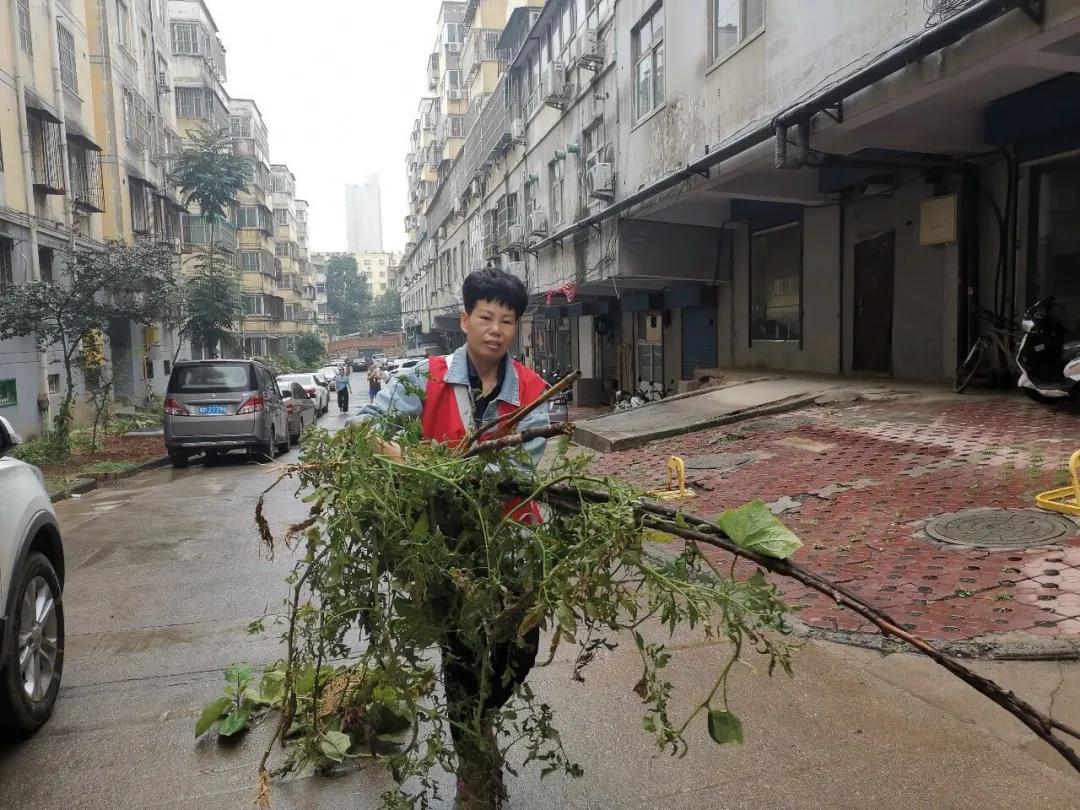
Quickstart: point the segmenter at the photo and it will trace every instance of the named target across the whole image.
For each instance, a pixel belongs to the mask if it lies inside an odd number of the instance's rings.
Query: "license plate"
[[[227,412],[225,405],[205,405],[199,407],[199,413],[202,415],[225,415]]]

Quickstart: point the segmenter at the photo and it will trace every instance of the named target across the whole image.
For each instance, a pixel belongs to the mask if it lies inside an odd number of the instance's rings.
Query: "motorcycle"
[[[1070,399],[1074,402],[1080,402],[1080,340],[1065,341],[1064,326],[1052,316],[1054,296],[1035,302],[1025,313],[1021,325],[1024,335],[1016,355],[1016,362],[1022,372],[1017,385],[1032,399],[1045,405]]]
[[[549,401],[549,418],[552,424],[559,424],[569,421],[569,406],[572,396],[569,390],[556,396]],[[541,371],[542,378],[551,385],[556,384],[569,374],[570,370],[555,369],[550,371]]]

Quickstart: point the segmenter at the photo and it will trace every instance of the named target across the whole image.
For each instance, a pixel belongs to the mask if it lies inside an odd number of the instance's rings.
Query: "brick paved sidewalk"
[[[596,457],[593,469],[650,489],[664,487],[667,457],[680,454],[689,465],[737,465],[728,469],[687,469],[697,496],[682,503],[694,513],[707,517],[755,498],[766,501],[804,542],[795,560],[842,583],[923,636],[939,642],[994,642],[994,635],[1017,630],[1008,638],[1045,637],[1080,642],[1080,526],[1058,544],[1002,552],[952,546],[927,539],[922,526],[938,515],[978,507],[1033,508],[1035,493],[1066,484],[1065,465],[1071,452],[1080,446],[1080,415],[1012,398],[909,397],[833,408],[814,408],[655,442],[644,447]],[[813,591],[787,580],[777,582],[803,622],[825,631],[877,634],[872,626]]]

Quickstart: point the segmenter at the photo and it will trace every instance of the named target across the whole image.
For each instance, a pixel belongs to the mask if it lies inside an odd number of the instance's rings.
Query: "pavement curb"
[[[683,426],[660,428],[646,435],[609,439],[582,427],[576,429],[572,438],[576,444],[601,453],[607,453],[639,447],[651,442],[751,419],[756,417],[791,412],[811,405],[824,393],[820,391],[812,394],[799,394],[786,399],[729,413],[696,423],[690,428]],[[710,389],[707,393],[711,393],[718,389]]]
[[[138,474],[165,466],[171,462],[167,455],[143,463],[131,469],[120,472],[105,473],[94,478],[80,479],[72,486],[51,495],[51,501],[55,503],[93,491],[112,481],[128,479]]]

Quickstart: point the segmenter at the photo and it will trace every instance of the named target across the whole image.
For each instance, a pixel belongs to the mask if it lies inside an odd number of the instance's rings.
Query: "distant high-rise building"
[[[378,175],[369,175],[363,182],[356,184],[346,184],[345,190],[346,204],[347,248],[349,253],[374,252],[382,252],[381,194]]]

